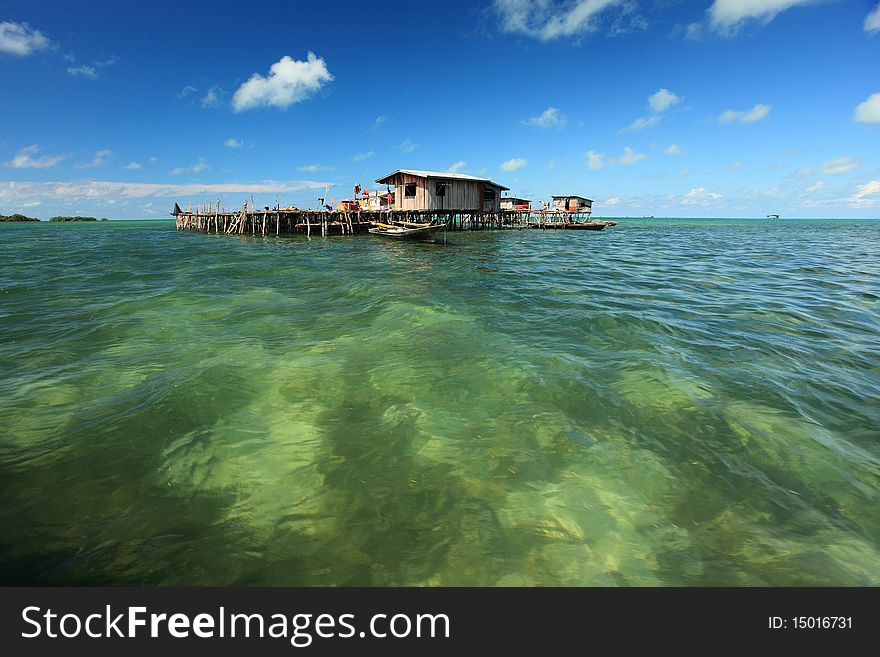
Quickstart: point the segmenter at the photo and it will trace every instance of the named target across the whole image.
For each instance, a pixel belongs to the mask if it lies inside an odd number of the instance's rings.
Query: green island
[[[83,216],[58,216],[50,218],[49,222],[65,222],[88,221],[98,221],[97,217]],[[100,221],[108,221],[108,218],[105,217],[100,219]]]
[[[11,215],[0,215],[0,222],[39,222],[41,219],[25,216],[25,215],[16,213]]]

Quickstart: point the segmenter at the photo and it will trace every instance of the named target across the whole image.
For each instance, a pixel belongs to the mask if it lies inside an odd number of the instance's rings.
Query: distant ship
[[[767,218],[778,219],[780,218],[780,215],[778,214],[769,214],[768,213]]]

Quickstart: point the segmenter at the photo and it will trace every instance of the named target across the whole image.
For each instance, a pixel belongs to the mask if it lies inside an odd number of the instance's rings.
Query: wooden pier
[[[233,235],[247,234],[264,236],[297,234],[326,236],[365,233],[378,223],[391,224],[445,224],[448,231],[503,230],[535,228],[577,228],[589,223],[592,230],[600,230],[617,222],[584,221],[590,217],[579,217],[567,212],[563,215],[541,211],[519,210],[503,210],[491,212],[448,210],[395,210],[373,211],[314,210],[291,208],[251,210],[245,203],[239,211],[221,210],[219,202],[215,205],[208,205],[185,211],[176,206],[174,214],[177,230]]]

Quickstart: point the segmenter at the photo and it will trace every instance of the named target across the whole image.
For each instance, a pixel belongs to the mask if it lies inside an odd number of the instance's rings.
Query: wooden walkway
[[[540,211],[506,210],[490,212],[442,210],[406,211],[402,210],[380,211],[329,211],[294,209],[248,210],[246,205],[239,211],[220,210],[219,203],[216,207],[205,206],[193,211],[183,211],[175,215],[177,230],[194,231],[222,234],[279,235],[283,234],[328,235],[335,234],[339,235],[365,233],[377,223],[394,224],[423,223],[446,224],[448,231],[501,230],[536,228],[563,228],[588,223],[589,215],[546,213]],[[617,222],[589,222],[593,230],[598,230],[597,224],[613,225]]]

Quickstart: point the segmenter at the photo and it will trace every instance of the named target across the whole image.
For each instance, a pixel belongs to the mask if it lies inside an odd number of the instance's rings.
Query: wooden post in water
[[[236,227],[238,234],[242,234],[244,231],[246,221],[247,213],[247,200],[243,203],[243,207]]]

